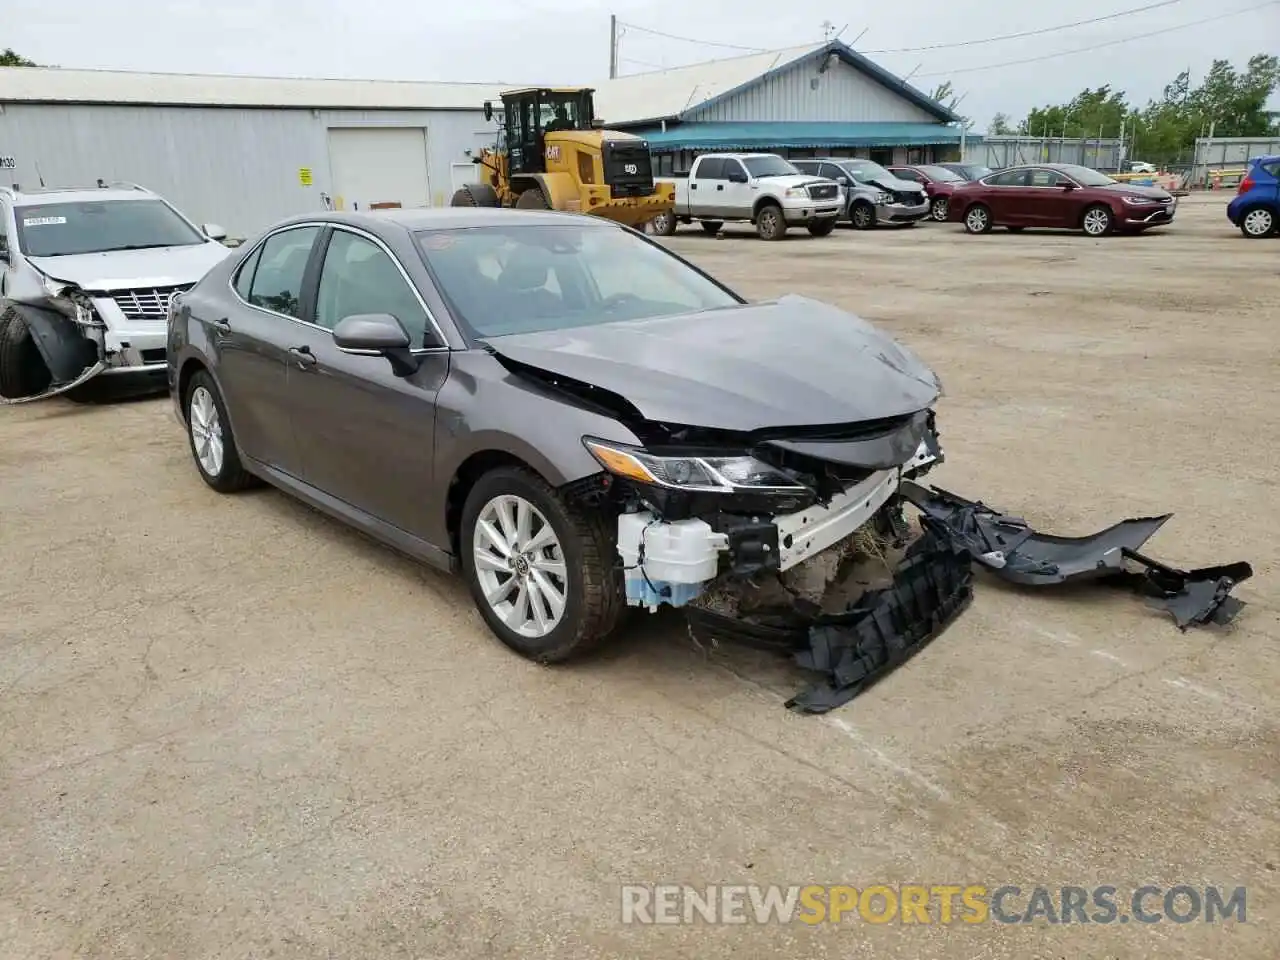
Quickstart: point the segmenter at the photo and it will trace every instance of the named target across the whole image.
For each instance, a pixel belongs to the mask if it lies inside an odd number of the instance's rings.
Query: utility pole
[[[617,19],[616,15],[610,14],[610,46],[609,69],[609,79],[617,78],[617,60],[618,46]]]

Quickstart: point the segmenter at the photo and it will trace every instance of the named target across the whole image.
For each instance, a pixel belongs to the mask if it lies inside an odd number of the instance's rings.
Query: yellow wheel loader
[[[477,181],[457,189],[450,206],[478,206],[557,210],[599,216],[641,229],[651,218],[674,209],[674,185],[654,183],[651,157],[646,140],[631,134],[603,129],[594,116],[593,89],[528,88],[504,92],[501,96],[502,117],[496,145],[472,159],[477,165]],[[486,121],[495,118],[494,105],[487,101],[483,104]]]

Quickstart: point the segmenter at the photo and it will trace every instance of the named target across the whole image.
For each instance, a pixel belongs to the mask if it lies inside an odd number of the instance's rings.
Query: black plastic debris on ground
[[[823,614],[805,607],[748,621],[697,608],[688,608],[689,625],[698,639],[728,642],[789,653],[800,667],[822,674],[822,679],[785,703],[788,708],[805,713],[823,713],[846,703],[926,645],[962,612],[972,600],[973,575],[969,551],[957,547],[941,526],[926,519],[924,535],[912,543],[894,572],[893,585],[868,592],[841,614]]]
[[[1021,518],[1009,516],[978,501],[970,501],[950,492],[906,481],[899,487],[902,496],[944,529],[957,546],[968,550],[975,561],[1006,581],[1025,586],[1047,586],[1093,579],[1127,585],[1149,598],[1154,606],[1170,613],[1180,630],[1192,625],[1229,623],[1246,604],[1228,594],[1234,586],[1253,575],[1248,562],[1183,571],[1155,561],[1137,551],[1170,519],[1170,515],[1125,520],[1088,537],[1060,537],[1036,532]]]

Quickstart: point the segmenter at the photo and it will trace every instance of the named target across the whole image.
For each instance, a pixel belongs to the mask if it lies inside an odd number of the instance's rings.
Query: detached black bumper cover
[[[1194,624],[1228,624],[1246,604],[1229,595],[1232,588],[1252,576],[1252,567],[1246,562],[1183,571],[1150,558],[1137,551],[1172,515],[1125,520],[1091,536],[1071,538],[1038,533],[1020,518],[1009,516],[980,502],[970,501],[939,488],[928,488],[907,480],[900,487],[901,495],[944,529],[957,546],[966,549],[976,561],[1007,581],[1026,586],[1044,586],[1098,579],[1130,586],[1172,616],[1177,626],[1183,630]]]
[[[955,545],[942,525],[926,519],[924,535],[912,543],[895,570],[892,586],[865,593],[856,603],[840,614],[816,614],[801,608],[749,622],[695,607],[686,608],[690,627],[697,639],[743,644],[790,654],[800,667],[822,674],[823,679],[786,702],[786,706],[801,713],[823,713],[847,703],[882,676],[923,648],[966,608],[972,599],[973,574],[968,551]]]

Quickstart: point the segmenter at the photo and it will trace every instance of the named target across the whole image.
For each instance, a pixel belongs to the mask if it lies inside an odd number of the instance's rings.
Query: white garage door
[[[404,208],[430,206],[426,140],[426,130],[422,128],[333,128],[329,130],[329,151],[335,206],[339,209],[364,211],[382,205],[398,205]]]

